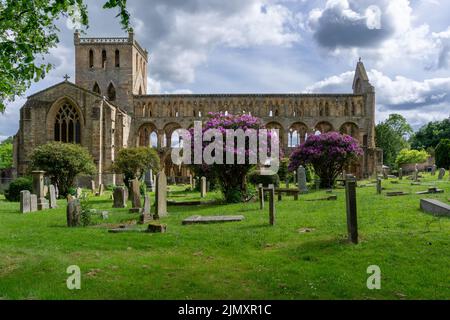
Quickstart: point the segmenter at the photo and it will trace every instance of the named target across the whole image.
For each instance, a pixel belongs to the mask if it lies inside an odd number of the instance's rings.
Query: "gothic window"
[[[116,99],[116,91],[113,84],[111,82],[110,85],[109,84],[107,92],[108,98],[108,100],[113,101],[117,100]]]
[[[102,68],[106,68],[106,63],[107,57],[106,50],[102,50]]]
[[[76,109],[71,105],[65,102],[60,108],[56,115],[54,127],[54,140],[66,143],[81,143],[81,129],[80,118],[78,113]]]
[[[101,91],[98,84],[99,83],[95,83],[93,88],[93,92],[94,92],[101,95]]]
[[[89,52],[89,67],[92,68],[94,67],[94,53],[92,49]]]
[[[115,52],[115,67],[118,68],[120,67],[120,53],[118,49]]]

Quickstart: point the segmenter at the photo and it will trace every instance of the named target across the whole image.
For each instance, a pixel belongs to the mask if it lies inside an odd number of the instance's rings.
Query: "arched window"
[[[116,99],[116,91],[114,86],[111,82],[110,85],[109,84],[107,92],[108,98],[108,100],[113,101],[117,100]]]
[[[78,113],[74,106],[70,105],[72,104],[64,103],[60,108],[56,115],[55,119],[54,128],[54,140],[66,143],[81,143],[81,129],[80,118]]]
[[[102,68],[106,68],[106,63],[107,57],[106,50],[102,50]]]
[[[92,49],[90,50],[89,51],[89,67],[92,68],[94,67],[94,53]]]
[[[120,67],[120,53],[118,49],[115,52],[115,67],[118,68]]]
[[[94,84],[93,91],[94,92],[98,94],[101,95],[101,91],[99,86],[97,82]]]
[[[158,144],[158,137],[156,132],[154,130],[150,135],[150,147],[155,148],[157,148]]]

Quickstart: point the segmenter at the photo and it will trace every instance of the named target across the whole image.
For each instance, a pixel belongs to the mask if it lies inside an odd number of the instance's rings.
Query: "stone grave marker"
[[[401,167],[398,172],[399,176],[399,180],[403,180],[403,170]]]
[[[206,192],[207,194],[206,187],[206,177],[201,177],[201,185],[200,189],[201,191],[201,196],[202,198],[206,197]]]
[[[126,187],[120,186],[121,187],[116,187],[114,190],[113,197],[114,201],[113,204],[113,208],[126,208],[127,206]]]
[[[91,191],[95,196],[96,190],[96,185],[94,180],[91,180]]]
[[[49,208],[47,199],[45,198],[44,193],[44,171],[34,171],[32,172],[33,182],[33,192],[31,192],[37,196],[37,209],[40,210],[44,210]]]
[[[132,207],[129,212],[141,212],[142,205],[141,200],[140,187],[140,183],[138,179],[135,179],[131,180],[131,197]]]
[[[151,211],[150,213],[151,208],[150,199],[148,195],[149,194],[145,194],[144,199],[144,206],[140,216],[139,224],[144,224],[152,220]]]
[[[436,174],[437,167],[435,164],[432,166],[431,175],[433,176],[437,175]]]
[[[442,167],[439,171],[438,180],[443,180],[443,179],[445,175],[445,169],[443,168]]]
[[[346,197],[347,219],[347,226],[349,239],[352,243],[357,244],[358,242],[358,236],[357,213],[356,189],[356,178],[351,175],[347,175],[346,180]]]
[[[192,216],[187,218],[182,221],[182,225],[199,224],[206,224],[219,223],[232,222],[236,222],[241,221],[245,219],[243,215],[235,216],[200,216],[196,215],[198,216]]]
[[[424,212],[432,214],[438,216],[450,216],[450,205],[448,205],[444,203],[434,199],[421,199],[420,202],[420,207]]]
[[[381,194],[382,192],[382,180],[379,178],[377,178],[377,194]]]
[[[306,178],[306,171],[304,167],[302,166],[300,166],[297,170],[297,178],[299,191],[302,193],[308,193],[307,183]]]
[[[30,196],[30,212],[34,212],[38,211],[38,200],[37,195],[33,194],[32,194]]]
[[[51,184],[49,187],[49,191],[50,195],[49,200],[49,205],[50,209],[54,209],[57,208],[57,204],[56,191],[55,186]]]
[[[162,171],[157,174],[156,182],[155,207],[155,214],[153,218],[158,219],[167,215],[167,179],[164,171]]]
[[[31,195],[30,191],[26,190],[24,190],[20,192],[20,212],[23,213],[27,213],[31,212]]]
[[[80,201],[79,199],[75,199],[69,202],[68,202],[66,211],[67,217],[67,223],[68,227],[75,227],[80,225],[81,211],[81,206]]]
[[[269,185],[269,222],[272,227],[275,223],[275,213],[276,215],[275,208],[275,190],[273,185],[271,185],[271,188]]]

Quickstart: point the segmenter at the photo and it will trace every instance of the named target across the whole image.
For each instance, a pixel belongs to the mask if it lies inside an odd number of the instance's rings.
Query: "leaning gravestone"
[[[435,164],[432,166],[431,175],[433,176],[437,175],[436,174],[437,167]]]
[[[67,219],[67,223],[68,227],[75,227],[80,225],[81,211],[81,206],[80,201],[79,199],[75,199],[69,202],[68,202],[66,211]]]
[[[148,195],[149,194],[145,194],[144,199],[144,207],[141,213],[140,217],[139,224],[144,224],[148,222],[153,219],[152,218],[150,212],[151,205],[150,203],[150,199]]]
[[[38,211],[38,200],[37,195],[33,194],[32,194],[30,196],[30,212],[34,212]]]
[[[37,197],[37,206],[38,210],[43,210],[48,209],[48,204],[47,200],[44,195],[44,171],[34,171],[32,172],[33,182],[33,192]]]
[[[398,172],[399,178],[399,180],[402,180],[403,178],[403,170],[401,167]]]
[[[49,205],[50,209],[54,209],[57,208],[56,194],[56,190],[54,185],[51,184],[49,187],[49,194],[50,192],[49,201]]]
[[[133,179],[132,181],[131,179],[131,195],[132,207],[130,210],[130,212],[140,212],[142,207],[140,191],[140,184],[138,180],[137,179]]]
[[[381,194],[382,192],[382,180],[379,178],[377,178],[377,194]]]
[[[308,192],[306,176],[306,171],[304,167],[302,166],[300,166],[297,171],[297,174],[298,188],[301,193],[306,193]]]
[[[30,191],[26,190],[24,190],[20,192],[20,212],[23,213],[29,213],[31,210],[31,195]]]
[[[162,171],[157,174],[156,183],[156,190],[155,199],[156,197],[155,206],[155,216],[154,214],[155,219],[159,219],[159,218],[167,215],[167,179],[164,171]]]
[[[439,171],[438,180],[443,180],[443,179],[445,175],[445,169],[443,168],[442,167]]]
[[[206,177],[201,177],[201,196],[202,198],[206,197],[206,192],[207,194],[206,187],[207,189],[206,184]]]
[[[126,188],[121,186],[122,187],[116,187],[114,190],[113,196],[114,200],[113,204],[113,208],[126,208],[127,204],[126,193]]]

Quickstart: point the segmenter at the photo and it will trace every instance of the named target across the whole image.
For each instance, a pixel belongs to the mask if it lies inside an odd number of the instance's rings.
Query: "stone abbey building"
[[[352,93],[346,94],[147,94],[148,52],[140,46],[131,32],[126,38],[83,38],[76,32],[74,36],[76,68],[75,83],[64,81],[30,96],[20,112],[20,128],[15,137],[14,156],[15,167],[19,175],[25,174],[29,164],[29,157],[34,148],[50,141],[78,143],[87,148],[93,156],[98,170],[97,183],[112,184],[119,182],[110,170],[119,149],[136,146],[149,146],[158,148],[167,176],[180,179],[188,174],[188,168],[172,165],[170,157],[171,134],[178,128],[190,128],[195,121],[203,120],[208,112],[221,112],[233,114],[247,113],[261,118],[268,128],[280,129],[281,146],[287,155],[293,147],[303,142],[307,136],[318,132],[339,131],[355,137],[362,145],[364,153],[359,162],[352,170],[358,177],[367,177],[376,172],[382,161],[380,150],[375,148],[375,91],[369,80],[362,61],[357,63]]]

